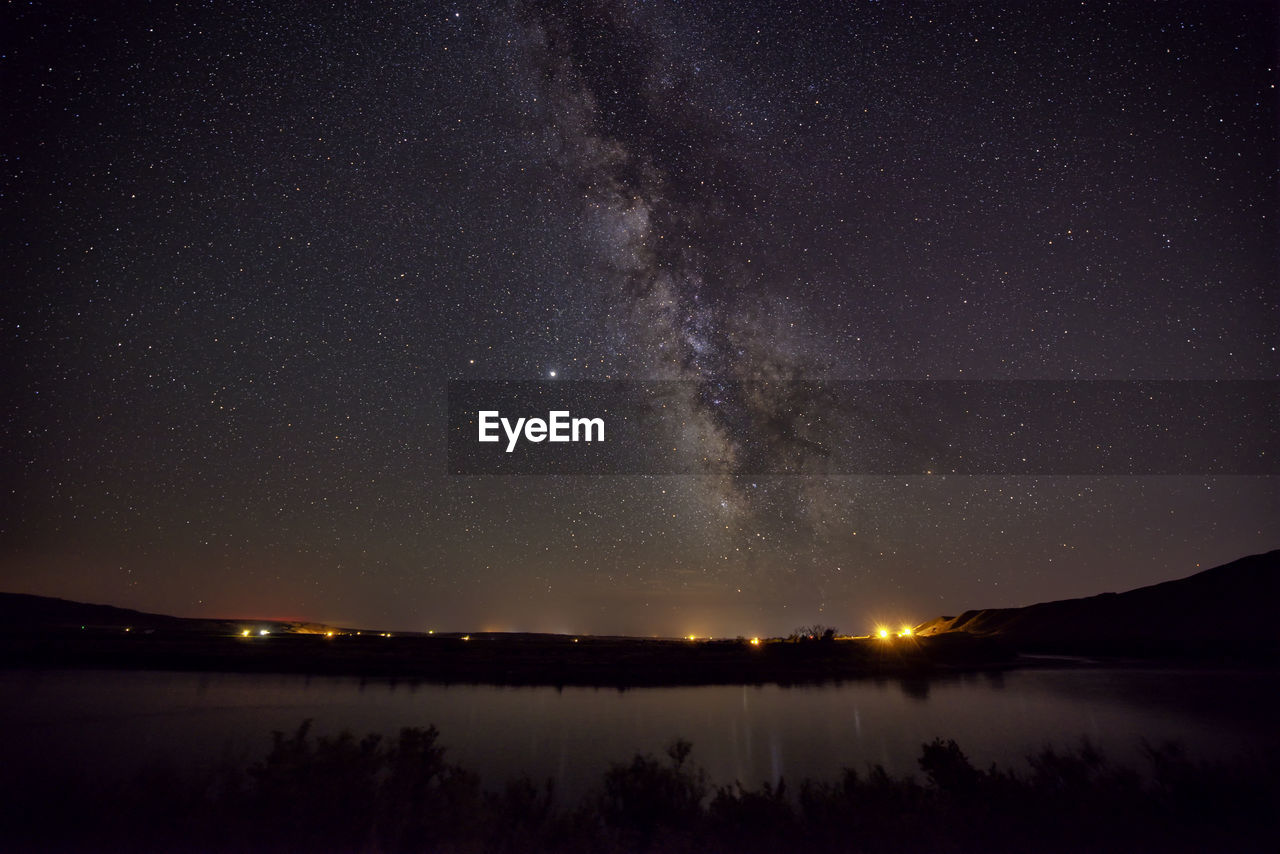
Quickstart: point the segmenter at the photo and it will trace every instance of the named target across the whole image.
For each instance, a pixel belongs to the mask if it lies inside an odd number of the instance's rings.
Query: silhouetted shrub
[[[678,740],[667,749],[669,764],[663,764],[651,756],[637,754],[629,764],[615,764],[606,772],[600,802],[600,813],[605,825],[630,849],[647,851],[654,841],[698,825],[702,816],[703,801],[707,794],[706,772],[686,764],[692,747],[688,741]]]
[[[979,773],[971,764],[954,740],[943,742],[940,738],[924,745],[918,763],[927,776],[930,783],[941,791],[954,798],[967,800],[976,793],[980,777]]]
[[[438,733],[434,726],[427,729],[402,728],[398,741],[388,752],[385,761],[387,772],[379,793],[375,835],[379,850],[394,854],[435,850],[446,841],[475,838],[483,826],[481,819],[482,795],[478,776],[443,762],[444,750],[436,746]]]
[[[257,828],[257,839],[281,851],[359,850],[368,839],[369,821],[377,794],[378,776],[385,761],[380,736],[370,735],[358,741],[347,731],[333,737],[311,738],[309,719],[290,736],[274,731],[271,750],[265,759],[248,770],[251,786],[241,803],[250,827]]]
[[[758,792],[746,789],[739,784],[719,789],[709,805],[707,828],[715,849],[742,853],[784,851],[797,834],[795,809],[786,794],[785,781],[780,781],[776,786],[766,781]]]
[[[560,835],[568,835],[557,826],[562,823],[554,807],[554,783],[549,779],[543,787],[536,786],[528,777],[521,777],[507,783],[499,793],[486,793],[484,811],[491,819],[486,835],[486,850],[502,854],[529,851],[531,841],[546,841],[548,837],[554,838],[556,830],[560,830]]]

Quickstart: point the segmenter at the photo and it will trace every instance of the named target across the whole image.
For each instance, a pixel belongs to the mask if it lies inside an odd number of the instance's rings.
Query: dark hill
[[[89,629],[112,629],[129,627],[139,631],[162,630],[167,632],[222,633],[232,632],[239,626],[238,622],[226,620],[189,618],[150,613],[107,605],[84,603],[44,596],[0,592],[0,630],[59,629],[85,627]],[[270,621],[254,621],[266,625]]]
[[[0,593],[0,626],[33,626],[62,627],[83,625],[91,627],[154,627],[175,628],[191,621],[177,617],[147,613],[113,606],[83,603],[56,598],[14,593]]]
[[[997,637],[1027,651],[1123,655],[1216,653],[1227,650],[1248,651],[1272,658],[1280,651],[1280,635],[1274,613],[1280,588],[1280,550],[1246,557],[1184,578],[1120,593],[1107,593],[1085,598],[1042,603],[1020,608],[970,610],[956,617],[939,617],[919,627],[916,633],[927,636],[955,632]]]

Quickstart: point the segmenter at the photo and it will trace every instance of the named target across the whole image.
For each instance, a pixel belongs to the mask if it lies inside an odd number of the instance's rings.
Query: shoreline
[[[1276,660],[1237,649],[1204,650],[1202,655],[1137,655],[1118,649],[1109,654],[1074,654],[1021,650],[997,639],[955,634],[894,640],[846,639],[827,641],[668,640],[555,636],[327,636],[312,634],[278,634],[263,638],[194,633],[55,629],[0,633],[0,655],[9,670],[144,670],[190,672],[269,673],[362,678],[432,684],[481,684],[515,686],[626,688],[711,685],[816,685],[879,678],[931,679],[966,673],[1089,667],[1276,670]]]

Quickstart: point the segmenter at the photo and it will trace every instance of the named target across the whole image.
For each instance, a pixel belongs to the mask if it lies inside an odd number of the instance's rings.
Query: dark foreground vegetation
[[[843,852],[1233,852],[1272,851],[1280,828],[1280,757],[1261,757],[1248,769],[1190,762],[1173,746],[1146,749],[1147,769],[1118,768],[1087,744],[1064,752],[1048,749],[1031,758],[1028,772],[975,768],[954,742],[937,740],[921,747],[921,779],[890,777],[883,769],[847,770],[839,781],[713,788],[692,758],[689,743],[677,741],[662,758],[640,755],[606,769],[595,791],[576,804],[560,804],[551,786],[522,778],[490,790],[473,774],[447,762],[435,729],[404,729],[396,739],[312,736],[306,722],[294,734],[275,733],[269,755],[250,767],[198,772],[156,767],[123,786],[104,786],[67,768],[64,778],[44,783],[5,779],[0,832],[4,851],[267,852]]]

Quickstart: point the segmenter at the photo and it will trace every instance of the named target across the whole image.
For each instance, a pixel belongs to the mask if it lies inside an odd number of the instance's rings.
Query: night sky
[[[1280,478],[1211,476],[461,476],[446,473],[446,391],[449,380],[966,379],[1280,379],[1280,289],[1277,285],[1277,7],[1270,2],[811,3],[146,3],[6,3],[0,28],[3,382],[0,588],[190,616],[290,617],[403,630],[504,630],[661,635],[779,634],[815,621],[862,633],[874,624],[1133,588],[1280,546]]]

